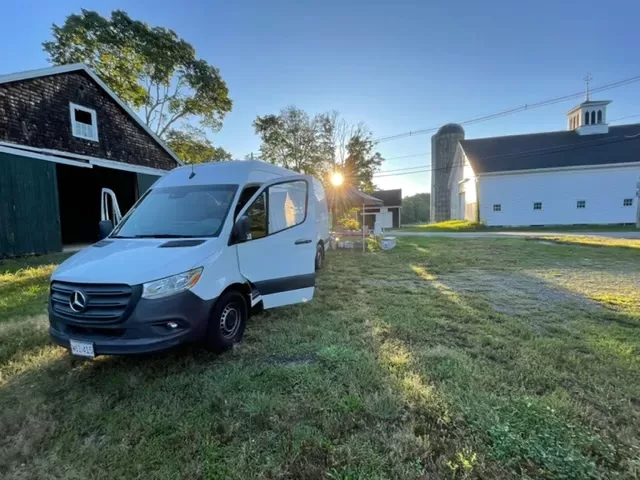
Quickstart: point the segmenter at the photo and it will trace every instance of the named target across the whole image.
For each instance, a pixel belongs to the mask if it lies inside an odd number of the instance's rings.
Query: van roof
[[[295,175],[299,173],[266,162],[254,160],[233,160],[227,161],[188,165],[173,169],[158,180],[154,187],[161,187],[187,185],[220,184],[235,184],[262,183],[274,178]],[[190,179],[192,171],[196,174]]]

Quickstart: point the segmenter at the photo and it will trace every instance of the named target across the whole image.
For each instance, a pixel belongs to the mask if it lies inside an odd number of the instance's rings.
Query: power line
[[[640,140],[640,132],[636,135],[630,136],[625,136],[619,139],[608,141],[602,141],[596,140],[587,142],[583,142],[577,145],[575,143],[571,144],[558,145],[541,149],[521,152],[513,154],[507,154],[477,158],[477,160],[483,160],[510,157],[514,159],[536,155],[542,155],[567,152],[585,148],[605,146],[606,145],[636,140]],[[434,167],[424,167],[419,170],[392,173],[380,172],[382,174],[374,174],[374,178],[380,178],[436,171],[450,169],[459,166],[463,166],[464,164],[457,163],[450,166],[433,168]],[[571,147],[569,148],[561,148],[563,147]]]
[[[640,114],[633,114],[635,115],[630,115],[622,117],[617,118],[612,120],[609,120],[608,123],[612,123],[627,119],[631,118],[635,118],[640,117]]]
[[[385,161],[399,159],[410,158],[414,157],[430,155],[432,152],[426,152],[422,153],[395,157],[385,158]],[[378,172],[374,175],[381,174],[399,171],[415,169],[420,168],[426,168],[422,164],[421,166],[407,167],[399,168],[391,170],[386,170]],[[612,123],[631,118],[635,118],[640,117],[640,114],[636,114],[617,118],[612,120],[609,120],[608,123]],[[525,152],[518,152],[510,155],[516,155],[519,153],[527,153]],[[537,150],[533,150],[529,152],[534,152]],[[555,147],[561,147],[560,145]],[[566,144],[569,145],[574,145],[572,144]]]
[[[474,118],[457,123],[461,125],[470,125],[490,120],[539,107],[555,104],[582,96],[584,92],[575,93],[533,103],[483,116]],[[433,132],[438,130],[441,126],[419,130],[406,132],[394,135],[374,139],[374,143],[379,143]],[[616,88],[640,81],[640,75],[602,85],[591,89],[590,92],[594,93]]]
[[[400,159],[416,157],[422,156],[426,156],[431,154],[431,152],[422,152],[424,153],[419,153],[407,155],[393,157],[385,158],[385,161]]]
[[[417,165],[419,166],[409,167],[405,167],[394,169],[389,170],[385,170],[374,173],[374,175],[379,174],[389,173],[390,172],[403,171],[415,169],[422,169],[427,167],[424,165]]]

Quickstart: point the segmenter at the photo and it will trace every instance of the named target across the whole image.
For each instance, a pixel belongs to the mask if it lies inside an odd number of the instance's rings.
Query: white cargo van
[[[322,265],[329,235],[327,204],[322,184],[314,178],[259,161],[231,161],[176,168],[157,181],[104,239],[72,256],[58,267],[51,278],[49,305],[50,335],[54,342],[71,350],[73,354],[91,357],[101,354],[130,354],[161,350],[186,342],[201,342],[211,349],[224,351],[242,338],[247,318],[252,309],[262,307],[266,309],[311,300],[314,293],[315,273]]]

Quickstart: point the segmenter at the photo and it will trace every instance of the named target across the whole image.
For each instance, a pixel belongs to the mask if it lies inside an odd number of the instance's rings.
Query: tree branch
[[[180,90],[183,85],[182,79],[178,79],[175,89],[172,95],[168,95],[169,89],[169,85],[165,85],[162,100],[157,103],[154,108],[160,106],[160,110],[158,120],[158,124],[155,132],[158,136],[162,136],[167,129],[169,124],[163,125],[163,120],[164,108],[167,103],[179,97],[180,93]],[[170,123],[175,122],[176,118],[170,119]],[[159,95],[159,85],[157,85],[158,97]],[[182,113],[179,118],[185,114]]]
[[[185,110],[184,110],[179,113],[175,115],[166,123],[157,135],[160,137],[162,137],[173,123],[188,114],[189,113]]]

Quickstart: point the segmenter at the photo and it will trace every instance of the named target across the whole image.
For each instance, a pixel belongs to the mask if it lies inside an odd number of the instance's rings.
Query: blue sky
[[[352,122],[366,121],[377,138],[466,119],[583,90],[583,76],[591,71],[594,86],[640,74],[638,58],[640,1],[539,1],[533,2],[458,0],[379,1],[327,0],[251,1],[139,0],[135,1],[5,0],[0,27],[0,74],[46,66],[46,58],[39,44],[50,37],[50,26],[83,7],[107,14],[114,9],[123,9],[136,19],[171,28],[196,47],[198,55],[220,68],[235,103],[221,130],[211,138],[239,158],[260,147],[251,125],[255,116],[276,112],[291,103],[312,113],[336,109]],[[570,101],[467,127],[467,138],[565,129],[565,112],[577,102]],[[613,100],[608,113],[610,119],[640,113],[640,82],[601,93],[594,98]],[[379,144],[379,151],[388,158],[430,151],[430,134]],[[375,182],[382,188],[403,188],[403,194],[430,191],[429,172],[381,178]],[[430,156],[388,160],[381,170],[418,166],[430,166]]]

